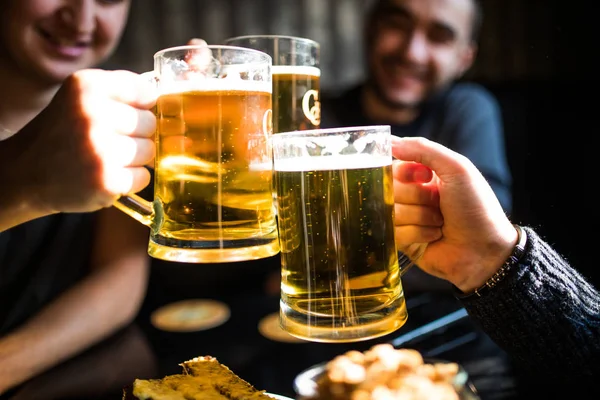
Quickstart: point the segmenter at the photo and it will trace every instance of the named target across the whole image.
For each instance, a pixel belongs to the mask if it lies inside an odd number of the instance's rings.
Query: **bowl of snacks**
[[[390,344],[378,344],[365,351],[349,351],[328,361],[314,366],[300,373],[294,380],[294,389],[299,400],[366,400],[389,399],[416,400],[472,400],[479,399],[475,391],[468,383],[468,374],[460,364],[449,361],[425,358],[415,349],[396,349]]]

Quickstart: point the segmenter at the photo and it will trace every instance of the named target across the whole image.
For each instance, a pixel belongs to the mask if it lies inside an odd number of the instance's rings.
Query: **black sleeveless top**
[[[56,214],[25,223],[0,233],[0,337],[17,327],[86,275],[89,271],[96,213],[85,213],[83,214]]]

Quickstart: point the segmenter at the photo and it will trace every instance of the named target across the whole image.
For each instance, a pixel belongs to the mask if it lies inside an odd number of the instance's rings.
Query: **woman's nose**
[[[63,22],[71,28],[79,33],[89,33],[93,32],[95,25],[95,6],[96,8],[95,0],[70,0],[60,11],[60,16]]]

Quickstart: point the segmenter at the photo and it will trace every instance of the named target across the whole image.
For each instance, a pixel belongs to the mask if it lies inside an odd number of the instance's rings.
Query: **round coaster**
[[[187,332],[200,331],[210,329],[220,325],[227,321],[230,316],[230,309],[226,304],[219,301],[207,299],[192,299],[171,303],[161,307],[154,311],[151,315],[151,323],[157,328],[165,331],[176,332]]]
[[[258,325],[258,329],[261,334],[265,337],[271,340],[276,341],[282,342],[293,343],[305,342],[305,340],[301,339],[289,334],[280,327],[279,322],[279,313],[277,312],[268,315],[261,319]]]

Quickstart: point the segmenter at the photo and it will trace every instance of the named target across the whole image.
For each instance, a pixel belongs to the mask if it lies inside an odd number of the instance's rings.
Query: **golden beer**
[[[281,322],[284,329],[293,335],[316,341],[343,341],[364,340],[391,332],[403,325],[407,316],[394,237],[393,215],[394,211],[391,157],[355,154],[315,157],[275,159],[275,168],[282,267],[281,304]]]
[[[319,94],[320,88],[320,68],[312,66],[290,66],[276,65],[272,67],[273,95],[273,129],[275,133],[318,128],[320,126],[321,114]]]
[[[196,88],[188,82],[182,83],[182,90],[172,88],[159,96],[156,107],[157,126],[154,204],[157,226],[151,233],[150,254],[159,258],[171,248],[202,249],[201,256],[205,260],[232,261],[271,256],[278,253],[279,249],[273,200],[272,163],[268,140],[271,133],[271,83],[221,79],[204,82]]]

